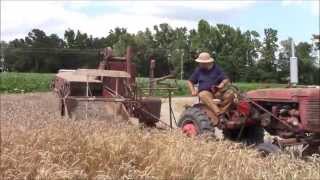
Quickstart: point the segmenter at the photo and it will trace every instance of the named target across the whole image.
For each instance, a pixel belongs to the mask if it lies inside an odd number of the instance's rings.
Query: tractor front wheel
[[[200,108],[196,107],[188,107],[182,114],[180,119],[178,123],[178,127],[182,128],[182,132],[189,136],[194,136],[206,134],[212,136],[214,135],[214,128],[211,121],[210,121],[208,117]]]

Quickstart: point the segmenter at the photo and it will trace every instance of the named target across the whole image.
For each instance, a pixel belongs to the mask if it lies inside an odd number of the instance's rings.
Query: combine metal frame
[[[172,116],[175,119],[172,109],[171,100],[172,91],[178,89],[168,84],[161,84],[167,87],[157,88],[156,86],[161,81],[174,76],[174,74],[159,78],[154,78],[153,71],[155,67],[155,62],[153,59],[150,68],[150,84],[149,88],[139,88],[136,83],[136,73],[135,64],[132,63],[132,52],[130,46],[127,50],[125,57],[116,57],[112,55],[112,49],[108,47],[103,49],[100,53],[102,59],[99,64],[98,69],[60,70],[52,84],[52,88],[56,92],[61,103],[61,114],[69,118],[71,113],[68,102],[73,101],[79,102],[86,101],[85,118],[88,119],[88,103],[98,101],[118,103],[128,118],[137,118],[142,122],[146,123],[143,119],[151,120],[151,124],[158,122],[164,124],[168,127],[173,128]],[[160,119],[160,115],[161,99],[152,97],[155,90],[167,91],[169,99],[170,125]],[[77,83],[83,86],[85,83],[85,92],[81,91],[81,95],[74,93],[72,85]],[[102,88],[97,97],[90,87],[96,85]],[[149,90],[148,96],[143,95],[143,90]],[[116,114],[115,112],[114,118],[116,118]]]

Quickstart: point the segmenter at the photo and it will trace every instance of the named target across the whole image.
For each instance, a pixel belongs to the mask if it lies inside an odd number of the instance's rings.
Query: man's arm
[[[192,96],[197,96],[198,92],[197,91],[194,87],[193,81],[192,83],[189,79],[187,82],[189,90]]]
[[[192,96],[197,96],[198,93],[194,86],[194,84],[197,84],[198,83],[199,69],[197,68],[192,74],[187,82],[189,90]]]
[[[223,71],[219,66],[217,66],[218,72],[219,70],[219,74],[218,83],[220,80],[220,83],[216,86],[219,90],[220,89],[224,88],[225,85],[230,82],[230,81]]]
[[[226,78],[222,81],[221,82],[217,87],[218,89],[222,89],[226,84],[230,82],[231,81],[227,78]]]

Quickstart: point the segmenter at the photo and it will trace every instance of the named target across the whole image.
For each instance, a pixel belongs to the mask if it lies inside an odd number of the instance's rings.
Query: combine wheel
[[[277,146],[269,142],[267,143],[262,143],[257,145],[256,148],[261,154],[262,156],[266,156],[272,154],[276,154],[281,152],[281,149]]]
[[[194,136],[208,134],[206,135],[213,136],[214,134],[214,128],[211,121],[210,121],[208,117],[200,108],[194,107],[188,107],[183,113],[178,123],[178,127],[180,127],[185,134],[189,136]]]
[[[259,144],[264,142],[264,130],[262,127],[258,126],[251,126],[247,127],[244,127],[244,128],[241,133],[241,129],[225,129],[223,130],[223,134],[225,138],[234,141],[239,141],[245,144],[246,145]]]
[[[305,145],[304,148],[305,148],[302,152],[302,156],[312,156],[314,154],[319,154],[320,156],[320,145]]]

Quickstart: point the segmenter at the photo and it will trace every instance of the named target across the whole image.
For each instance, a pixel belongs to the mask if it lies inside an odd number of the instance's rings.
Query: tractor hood
[[[309,98],[313,99],[318,100],[320,99],[320,89],[318,85],[317,87],[309,88],[278,88],[262,89],[250,91],[245,94],[250,98],[255,101],[274,101],[279,102],[277,101],[286,102],[296,102],[301,98]]]

